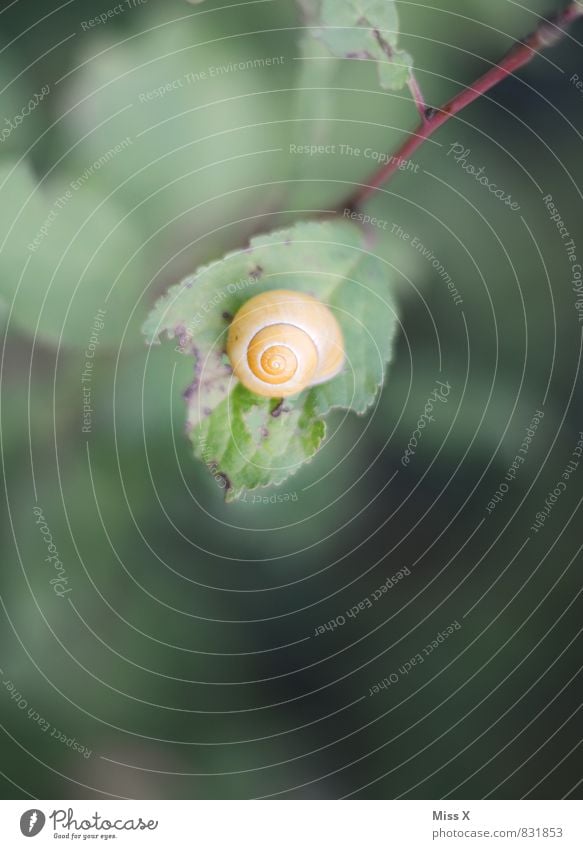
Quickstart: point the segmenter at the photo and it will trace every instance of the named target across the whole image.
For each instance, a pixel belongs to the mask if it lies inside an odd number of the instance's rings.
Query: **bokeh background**
[[[123,2],[104,24],[87,24],[114,3],[19,1],[1,4],[0,43],[2,118],[12,120],[34,94],[49,89],[36,108],[0,142],[1,448],[4,481],[0,583],[0,787],[5,798],[520,798],[581,798],[583,788],[581,503],[583,468],[574,469],[541,528],[532,527],[572,458],[582,431],[581,316],[565,245],[542,200],[550,193],[583,259],[581,211],[583,95],[572,75],[583,78],[582,27],[441,129],[413,158],[417,168],[398,174],[368,205],[389,226],[371,235],[373,248],[394,267],[387,282],[400,304],[400,331],[380,402],[368,417],[331,416],[328,441],[317,457],[278,490],[290,500],[224,504],[219,486],[192,454],[184,432],[183,389],[191,380],[192,363],[170,343],[148,350],[139,331],[150,307],[168,285],[261,232],[334,206],[375,166],[369,158],[338,153],[340,144],[392,153],[417,118],[408,93],[382,91],[370,63],[330,60],[321,44],[303,45],[302,21],[292,0],[235,3]],[[439,0],[430,4],[399,2],[403,44],[412,54],[428,103],[438,105],[477,77],[559,4],[548,0]],[[399,461],[438,378],[452,387],[407,469]],[[520,204],[517,212],[500,203],[447,154],[455,142]],[[487,506],[505,478],[537,410],[545,412],[518,473],[490,514]],[[464,303],[458,305],[430,260],[393,232],[394,223],[424,244],[454,281]],[[89,432],[83,432],[85,350],[92,344]],[[336,154],[294,156],[289,144],[336,144]],[[369,607],[357,605],[404,568],[408,573]],[[61,584],[40,527],[39,509],[61,563]],[[427,656],[422,650],[455,621],[460,627]],[[146,94],[176,80],[185,82],[159,96]],[[387,677],[392,684],[371,696],[373,685]]]

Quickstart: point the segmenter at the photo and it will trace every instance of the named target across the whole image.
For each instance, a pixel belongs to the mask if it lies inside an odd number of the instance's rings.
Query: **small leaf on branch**
[[[375,399],[391,354],[396,325],[396,315],[391,296],[390,267],[364,249],[362,231],[349,221],[305,223],[253,239],[249,248],[229,254],[222,260],[203,268],[172,289],[156,304],[143,329],[151,345],[163,334],[178,341],[177,353],[195,358],[193,381],[186,391],[188,431],[197,457],[226,482],[226,500],[234,500],[242,490],[281,483],[315,455],[325,436],[324,416],[333,408],[344,408],[363,414]],[[280,404],[278,399],[255,396],[236,381],[225,353],[228,325],[242,305],[256,295],[276,288],[308,293],[328,305],[340,325],[344,339],[346,364],[342,372],[327,382],[311,387]]]
[[[307,23],[312,27],[312,34],[327,46],[333,56],[337,57],[375,61],[380,83],[383,88],[395,90],[403,88],[408,82],[412,66],[412,57],[398,46],[399,32],[398,12],[394,0],[300,0]]]

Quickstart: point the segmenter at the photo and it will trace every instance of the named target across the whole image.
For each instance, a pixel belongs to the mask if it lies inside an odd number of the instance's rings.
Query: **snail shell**
[[[344,342],[340,328],[331,311],[319,300],[307,294],[285,290],[275,290],[257,295],[245,303],[235,316],[229,330],[227,345],[227,352],[235,375],[250,391],[263,396],[279,398],[297,394],[307,387],[326,381],[337,375],[344,365]]]

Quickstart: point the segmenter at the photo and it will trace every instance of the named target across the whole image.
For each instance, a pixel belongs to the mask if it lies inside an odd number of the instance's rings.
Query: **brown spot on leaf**
[[[381,34],[378,29],[374,29],[373,34],[375,38],[382,50],[389,59],[392,60],[394,56],[394,52],[392,47]]]
[[[198,390],[200,385],[199,379],[195,378],[193,382],[184,390],[183,395],[184,400],[188,403],[190,402],[192,398]]]
[[[289,412],[289,408],[284,406],[284,400],[282,397],[277,404],[271,412],[271,416],[274,418],[278,418],[281,414]]]
[[[174,331],[174,335],[178,340],[179,346],[184,354],[189,353],[198,354],[193,342],[192,336],[183,323],[175,326]]]
[[[222,472],[218,472],[215,477],[224,480],[225,484],[225,491],[227,491],[231,489],[232,488],[232,484],[230,480],[226,474]]]

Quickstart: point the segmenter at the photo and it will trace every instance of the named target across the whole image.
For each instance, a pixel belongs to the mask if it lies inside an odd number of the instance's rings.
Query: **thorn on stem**
[[[564,30],[551,18],[541,25],[538,31],[538,41],[542,47],[552,47],[560,41],[564,35]]]

